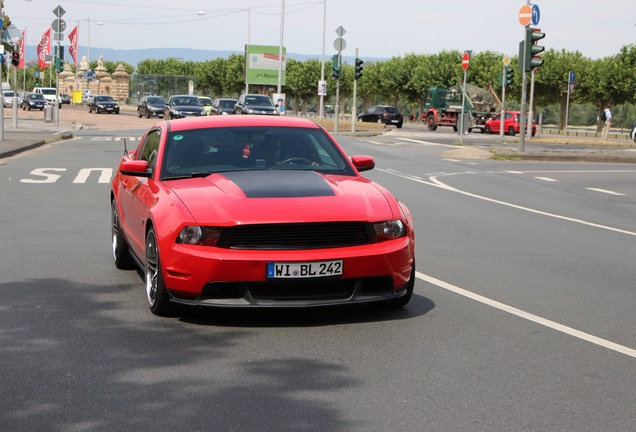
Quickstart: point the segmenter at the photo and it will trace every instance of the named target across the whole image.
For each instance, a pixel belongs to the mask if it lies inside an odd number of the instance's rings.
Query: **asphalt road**
[[[566,431],[633,430],[636,423],[636,300],[633,259],[636,254],[636,170],[630,164],[573,164],[479,159],[470,150],[396,133],[377,137],[339,137],[348,154],[368,154],[376,157],[377,169],[364,174],[389,188],[410,207],[416,224],[418,277],[413,300],[400,312],[361,307],[302,311],[189,311],[174,319],[159,318],[148,312],[140,273],[116,270],[110,252],[109,179],[123,151],[123,138],[131,149],[143,130],[82,130],[75,133],[75,139],[56,142],[2,161],[0,232],[5,247],[0,251],[0,350],[1,370],[0,426],[3,431],[256,431]]]

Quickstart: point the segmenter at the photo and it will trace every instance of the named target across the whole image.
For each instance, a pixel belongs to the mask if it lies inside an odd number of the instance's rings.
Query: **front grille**
[[[378,277],[355,279],[331,279],[283,280],[260,282],[231,283],[227,282],[213,282],[205,285],[199,299],[201,301],[212,300],[245,299],[251,299],[258,302],[274,301],[279,302],[292,302],[343,301],[354,299],[387,297],[394,293],[391,277]]]
[[[333,248],[362,245],[372,243],[373,233],[367,224],[359,222],[343,222],[341,223],[303,223],[281,224],[245,225],[230,228],[224,233],[217,246],[235,249],[254,249],[287,250]]]

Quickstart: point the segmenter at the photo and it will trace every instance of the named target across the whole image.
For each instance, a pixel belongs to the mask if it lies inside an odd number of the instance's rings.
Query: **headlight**
[[[215,246],[222,231],[220,228],[196,226],[186,226],[180,232],[177,239],[177,243],[193,245],[211,246]]]
[[[406,230],[401,220],[391,220],[388,221],[377,223],[373,225],[378,241],[394,239],[405,236],[406,234]]]
[[[254,113],[254,109],[250,108],[246,108],[246,112],[249,114],[253,114]]]

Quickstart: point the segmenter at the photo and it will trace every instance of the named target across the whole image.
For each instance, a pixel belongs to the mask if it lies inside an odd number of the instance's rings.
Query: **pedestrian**
[[[603,140],[607,140],[608,135],[611,125],[612,121],[612,115],[609,104],[606,109],[603,112],[604,122],[604,126],[602,132],[602,138]]]

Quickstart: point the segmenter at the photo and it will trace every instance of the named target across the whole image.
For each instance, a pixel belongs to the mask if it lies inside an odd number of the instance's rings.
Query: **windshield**
[[[201,102],[200,104],[198,97],[190,97],[184,96],[182,97],[175,97],[173,101],[173,105],[178,106],[201,106]]]
[[[56,94],[56,90],[54,89],[42,89],[41,92],[42,94],[47,95],[54,95]]]
[[[44,96],[40,94],[33,94],[29,96],[31,97],[29,98],[36,100],[44,100]]]
[[[270,98],[266,96],[247,96],[245,99],[245,105],[269,106],[273,106],[273,104]]]
[[[220,108],[234,108],[235,104],[236,104],[236,100],[221,100],[218,105],[219,105]]]
[[[165,104],[165,100],[163,98],[159,97],[150,97],[146,100],[151,104]]]
[[[322,129],[265,127],[227,127],[171,132],[168,136],[163,162],[162,179],[166,180],[208,175],[218,172],[262,170],[299,170],[314,171],[327,174],[356,175],[345,157]]]
[[[110,96],[96,96],[95,98],[95,102],[114,102],[114,99]]]
[[[212,103],[211,99],[205,98],[200,98],[199,100],[201,104],[201,105],[206,106],[211,106],[212,104]]]

